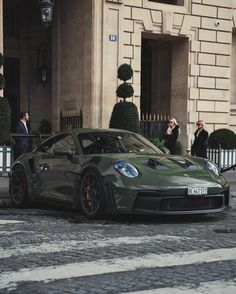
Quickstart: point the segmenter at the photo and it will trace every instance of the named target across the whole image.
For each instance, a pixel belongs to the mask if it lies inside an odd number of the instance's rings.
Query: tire
[[[10,192],[12,200],[14,204],[14,206],[19,207],[23,207],[28,205],[29,203],[28,190],[28,186],[25,173],[22,167],[20,166],[15,166],[13,170],[10,183]]]
[[[105,188],[101,177],[100,174],[92,169],[88,169],[83,173],[80,184],[79,191],[79,204],[81,211],[82,209],[83,214],[90,218],[94,219],[95,218],[101,218],[105,213]]]

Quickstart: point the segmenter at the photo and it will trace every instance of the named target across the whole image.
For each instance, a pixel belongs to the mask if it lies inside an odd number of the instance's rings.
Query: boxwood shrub
[[[235,133],[231,130],[223,128],[213,131],[210,135],[208,140],[208,144],[210,148],[218,148],[220,144],[222,149],[232,149],[236,148],[236,137]]]

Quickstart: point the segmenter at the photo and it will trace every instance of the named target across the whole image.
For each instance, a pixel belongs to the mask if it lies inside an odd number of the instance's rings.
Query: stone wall
[[[178,118],[181,124],[187,126],[183,133],[183,137],[188,136],[188,140],[183,142],[185,147],[190,144],[195,128],[195,122],[200,119],[204,119],[209,132],[219,128],[230,128],[236,132],[236,104],[230,104],[231,55],[232,49],[232,31],[236,23],[236,0],[185,0],[183,6],[161,4],[146,0],[128,0],[118,1],[106,0],[104,8],[103,35],[104,49],[103,56],[106,60],[107,68],[103,68],[103,80],[109,79],[109,85],[103,85],[103,102],[107,107],[103,114],[103,126],[105,126],[116,99],[114,95],[117,83],[116,74],[117,65],[125,62],[131,64],[134,70],[133,84],[135,91],[133,102],[140,106],[140,79],[141,57],[141,38],[143,33],[156,34],[164,34],[173,37],[187,37],[189,41],[189,47],[186,60],[187,74],[187,83],[182,87],[186,87],[186,101],[172,101],[172,114]],[[116,42],[109,42],[110,34],[119,36]],[[181,61],[179,67],[175,67],[176,75],[181,69]]]

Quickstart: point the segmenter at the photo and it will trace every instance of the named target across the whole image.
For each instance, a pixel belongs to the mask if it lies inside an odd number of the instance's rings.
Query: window
[[[41,144],[37,150],[38,151],[50,153],[53,153],[54,148],[59,147],[64,147],[72,151],[76,151],[76,146],[73,137],[69,134],[63,134],[53,138],[47,141],[42,145]]]
[[[20,22],[19,17],[19,2],[11,1],[7,1],[5,0],[3,3],[3,20],[4,26],[3,24],[4,32],[4,36],[8,38],[17,38],[19,35]]]
[[[108,132],[97,132],[99,133],[78,134],[78,138],[83,150],[83,154],[92,154],[115,153],[141,153],[150,154],[161,153],[161,151],[149,142],[140,136],[128,133]]]
[[[151,2],[161,3],[165,4],[176,5],[184,6],[184,0],[148,0]]]
[[[54,151],[54,148],[60,147],[64,147],[72,151],[76,151],[76,148],[74,140],[72,136],[70,135],[68,135],[66,136],[60,140],[58,141],[54,144],[53,144],[52,148]]]

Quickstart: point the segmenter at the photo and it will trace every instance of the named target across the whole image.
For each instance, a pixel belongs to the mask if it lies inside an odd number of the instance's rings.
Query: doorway
[[[175,117],[180,124],[182,135],[186,134],[187,117],[188,109],[188,77],[189,43],[188,38],[180,37],[175,37],[167,35],[161,35],[149,33],[143,33],[142,37],[141,54],[141,97],[140,102],[141,120],[146,121],[148,120],[149,125],[156,125],[158,121],[161,123],[166,122],[169,118],[171,116]]]
[[[4,97],[8,99],[11,109],[11,132],[15,132],[16,120],[17,122],[18,115],[20,111],[20,66],[19,59],[17,58],[11,58],[7,57],[5,58],[4,69],[5,82]]]
[[[170,41],[162,40],[155,40],[143,38],[142,41],[141,73],[141,113],[150,117],[159,114],[170,114],[171,90],[171,75],[172,53],[172,44]]]

